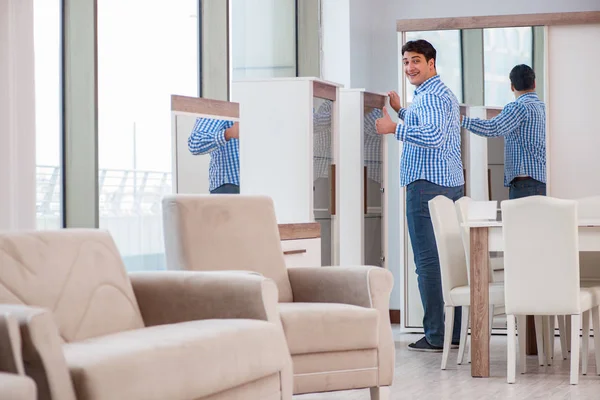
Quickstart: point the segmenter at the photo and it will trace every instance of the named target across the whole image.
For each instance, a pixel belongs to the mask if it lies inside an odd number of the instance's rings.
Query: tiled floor
[[[579,385],[573,386],[569,385],[569,360],[556,360],[552,366],[544,367],[537,366],[537,357],[529,356],[527,360],[527,374],[523,375],[517,374],[516,383],[511,385],[506,383],[506,336],[493,336],[491,344],[491,377],[487,379],[475,378],[470,377],[470,364],[456,365],[457,350],[452,350],[447,370],[440,371],[441,353],[420,353],[408,351],[406,345],[421,337],[418,335],[400,334],[395,328],[396,348],[396,364],[395,379],[392,389],[392,399],[474,399],[478,400],[503,399],[600,399],[600,377],[596,373],[595,359],[593,355],[593,343],[591,339],[587,376],[580,375]],[[295,396],[293,400],[370,400],[369,390],[358,390]],[[560,345],[557,337],[555,354],[560,355]]]

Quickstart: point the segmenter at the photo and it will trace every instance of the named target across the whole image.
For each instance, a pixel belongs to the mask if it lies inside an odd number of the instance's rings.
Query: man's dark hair
[[[402,48],[402,56],[406,52],[414,52],[420,54],[424,56],[427,62],[431,59],[434,59],[434,67],[436,62],[436,49],[427,41],[422,39],[418,39],[420,40],[409,41],[404,44]]]
[[[535,74],[532,68],[523,64],[521,64],[514,67],[511,71],[509,76],[510,80],[516,91],[532,90],[535,86]]]

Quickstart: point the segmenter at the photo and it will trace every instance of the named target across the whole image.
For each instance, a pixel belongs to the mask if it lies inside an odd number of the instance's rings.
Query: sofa
[[[16,318],[23,341],[22,354],[26,373],[35,381],[40,399],[63,400],[168,400],[292,399],[292,377],[291,360],[277,308],[278,289],[274,282],[257,274],[229,272],[204,272],[168,271],[127,273],[119,253],[109,233],[93,229],[65,229],[54,231],[0,233],[0,302],[2,308]]]

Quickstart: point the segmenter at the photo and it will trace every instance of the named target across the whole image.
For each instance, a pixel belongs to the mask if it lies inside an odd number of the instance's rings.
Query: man
[[[394,124],[384,107],[383,117],[377,121],[377,131],[381,134],[394,133],[397,139],[404,142],[400,168],[401,185],[406,187],[406,214],[408,228],[413,250],[420,294],[424,310],[423,322],[425,337],[409,345],[410,350],[439,352],[443,350],[444,330],[444,309],[439,258],[428,205],[428,201],[439,195],[445,196],[455,201],[464,196],[464,180],[461,156],[459,104],[455,96],[441,80],[436,71],[436,51],[430,43],[424,40],[408,41],[402,48],[404,72],[408,79],[416,88],[413,102],[408,109],[401,108],[398,93],[389,92],[390,104],[404,124]],[[452,344],[456,346],[459,342],[461,311],[457,310],[454,321]]]
[[[240,194],[239,181],[239,123],[230,121],[207,118],[198,118],[191,134],[188,139],[188,148],[191,153],[195,155],[201,155],[210,153],[209,180],[209,189],[211,194]]]
[[[503,136],[505,141],[505,160],[504,183],[505,187],[509,187],[509,199],[515,199],[535,195],[546,195],[546,169],[545,104],[540,100],[535,92],[535,73],[528,65],[517,65],[510,72],[511,89],[514,94],[516,100],[506,105],[499,115],[489,120],[463,117],[462,126],[475,134],[486,137],[496,137]]]

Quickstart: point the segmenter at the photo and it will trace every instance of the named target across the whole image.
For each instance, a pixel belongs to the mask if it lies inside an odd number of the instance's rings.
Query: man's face
[[[431,59],[427,62],[424,55],[413,52],[404,52],[403,59],[404,71],[411,84],[418,86],[431,77],[435,75],[434,59]]]

